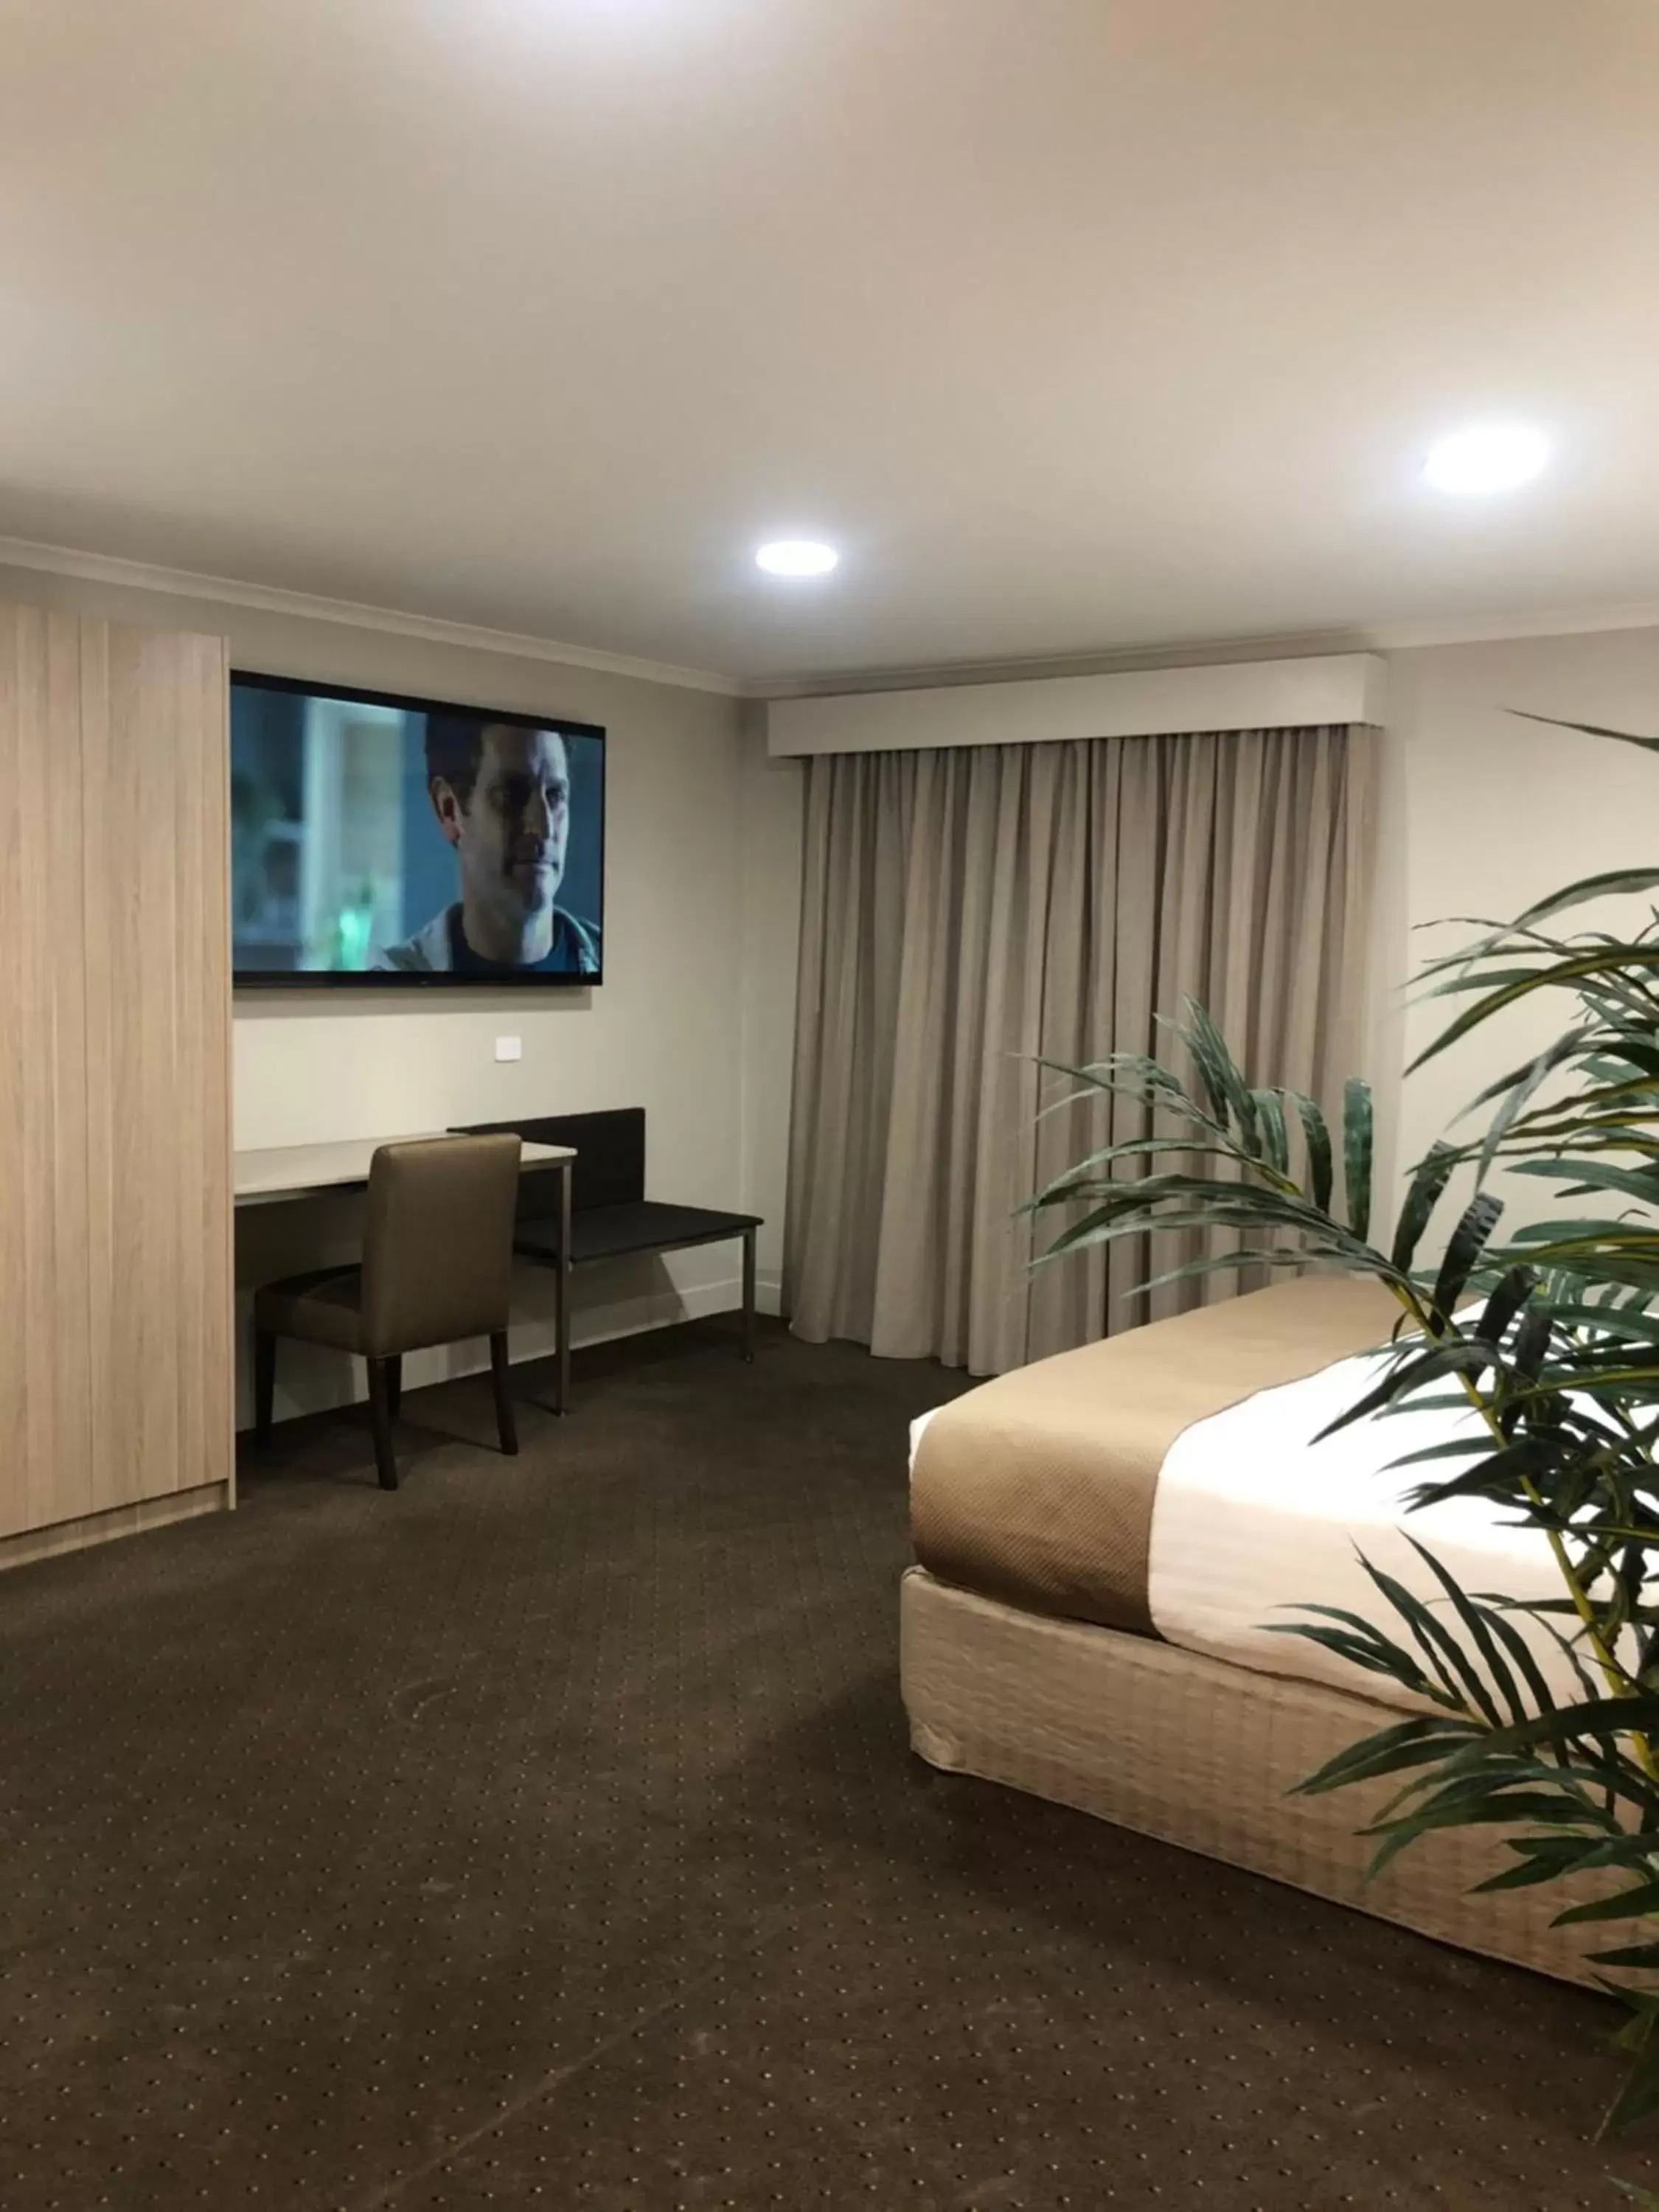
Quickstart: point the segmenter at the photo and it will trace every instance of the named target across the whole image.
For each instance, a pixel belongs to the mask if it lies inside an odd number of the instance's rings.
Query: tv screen
[[[230,680],[233,959],[238,985],[598,984],[603,977],[605,731],[556,716],[534,716],[236,672]]]

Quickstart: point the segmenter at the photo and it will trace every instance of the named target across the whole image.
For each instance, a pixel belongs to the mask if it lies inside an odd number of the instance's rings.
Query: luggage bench
[[[753,1359],[757,1233],[762,1217],[646,1200],[646,1112],[641,1108],[594,1113],[523,1118],[470,1126],[457,1134],[516,1133],[526,1141],[572,1147],[575,1160],[556,1175],[529,1176],[521,1183],[514,1235],[515,1253],[552,1269],[556,1279],[556,1410],[562,1413],[568,1406],[571,1319],[570,1277],[573,1268],[597,1261],[742,1239],[742,1357]]]

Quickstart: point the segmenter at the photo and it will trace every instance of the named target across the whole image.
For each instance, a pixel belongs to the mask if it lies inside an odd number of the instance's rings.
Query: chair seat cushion
[[[572,1265],[735,1237],[762,1224],[760,1217],[713,1209],[643,1200],[577,1209],[572,1215]],[[553,1258],[559,1255],[557,1220],[520,1222],[516,1233],[516,1248],[528,1257]]]
[[[362,1350],[362,1270],[355,1267],[318,1269],[282,1279],[258,1289],[252,1303],[255,1328],[355,1352]]]

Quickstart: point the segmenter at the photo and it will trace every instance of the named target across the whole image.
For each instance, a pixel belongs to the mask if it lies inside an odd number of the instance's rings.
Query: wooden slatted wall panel
[[[0,1459],[0,1538],[231,1480],[234,1446],[231,1326],[227,672],[222,641],[128,629],[37,610],[0,607],[0,772],[15,800],[0,822],[0,1291],[12,1306],[12,1325],[0,1332],[0,1435],[21,1447]]]

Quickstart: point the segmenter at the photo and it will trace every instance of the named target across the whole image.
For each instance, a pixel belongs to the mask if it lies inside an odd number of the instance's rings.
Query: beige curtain
[[[1213,1012],[1253,1084],[1285,1083],[1329,1101],[1355,1065],[1366,941],[1373,741],[1367,730],[1324,727],[815,757],[810,763],[786,1265],[794,1333],[811,1340],[849,1336],[890,1357],[927,1357],[990,1374],[1192,1303],[1206,1292],[1190,1284],[1129,1298],[1150,1270],[1146,1242],[1134,1239],[1030,1274],[1032,1226],[1015,1211],[1042,1183],[1094,1146],[1145,1132],[1144,1109],[1129,1101],[1053,1109],[1073,1087],[1038,1068],[1040,1057],[1078,1065],[1115,1050],[1180,1052],[1157,1026],[1192,995]],[[1156,1267],[1183,1255],[1158,1249]]]

